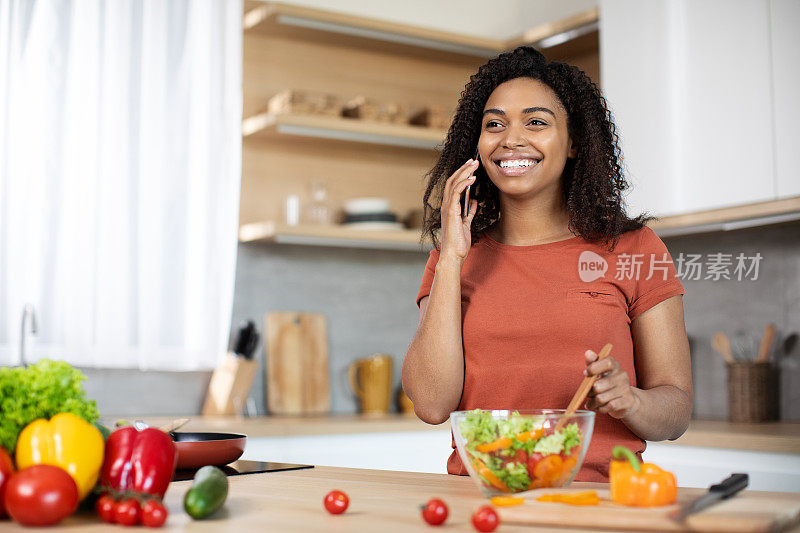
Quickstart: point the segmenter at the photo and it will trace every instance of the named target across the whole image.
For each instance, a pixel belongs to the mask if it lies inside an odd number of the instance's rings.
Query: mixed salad
[[[577,464],[582,442],[582,435],[577,423],[568,424],[558,431],[554,431],[548,427],[546,417],[525,415],[514,412],[506,419],[495,418],[487,411],[474,409],[460,423],[459,431],[466,442],[466,452],[475,471],[487,487],[504,492],[519,492],[537,488],[562,486],[569,478]]]

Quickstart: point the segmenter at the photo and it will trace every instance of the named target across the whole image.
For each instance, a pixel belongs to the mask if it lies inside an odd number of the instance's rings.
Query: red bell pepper
[[[144,496],[149,495],[163,497],[173,476],[177,459],[177,451],[172,439],[167,433],[150,427],[140,431],[130,425],[118,429],[111,434],[106,442],[105,457],[101,473],[100,483],[103,490],[119,493],[134,493]]]

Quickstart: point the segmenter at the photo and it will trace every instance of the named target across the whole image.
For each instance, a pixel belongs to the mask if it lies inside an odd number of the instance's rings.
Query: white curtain
[[[56,358],[83,366],[187,370],[212,367],[225,349],[230,326],[235,272],[241,156],[241,0],[0,0],[0,364],[19,364],[20,319],[24,303],[36,306],[40,331],[30,345],[29,359]]]

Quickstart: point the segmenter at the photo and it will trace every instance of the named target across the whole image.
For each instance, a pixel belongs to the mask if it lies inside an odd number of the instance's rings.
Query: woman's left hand
[[[606,413],[615,418],[622,419],[636,410],[639,404],[639,400],[635,388],[631,386],[628,374],[613,357],[609,356],[598,361],[598,354],[591,350],[586,350],[585,355],[587,376],[598,376],[592,388],[589,392],[586,407],[599,413]]]

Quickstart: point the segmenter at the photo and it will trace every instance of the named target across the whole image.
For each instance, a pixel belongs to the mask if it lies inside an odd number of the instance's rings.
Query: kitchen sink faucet
[[[38,332],[38,328],[36,314],[34,306],[31,304],[26,304],[23,309],[21,323],[20,346],[20,362],[23,367],[27,367],[28,366],[26,354],[26,343],[28,331],[26,327],[28,320],[30,320],[30,334],[35,336]]]

